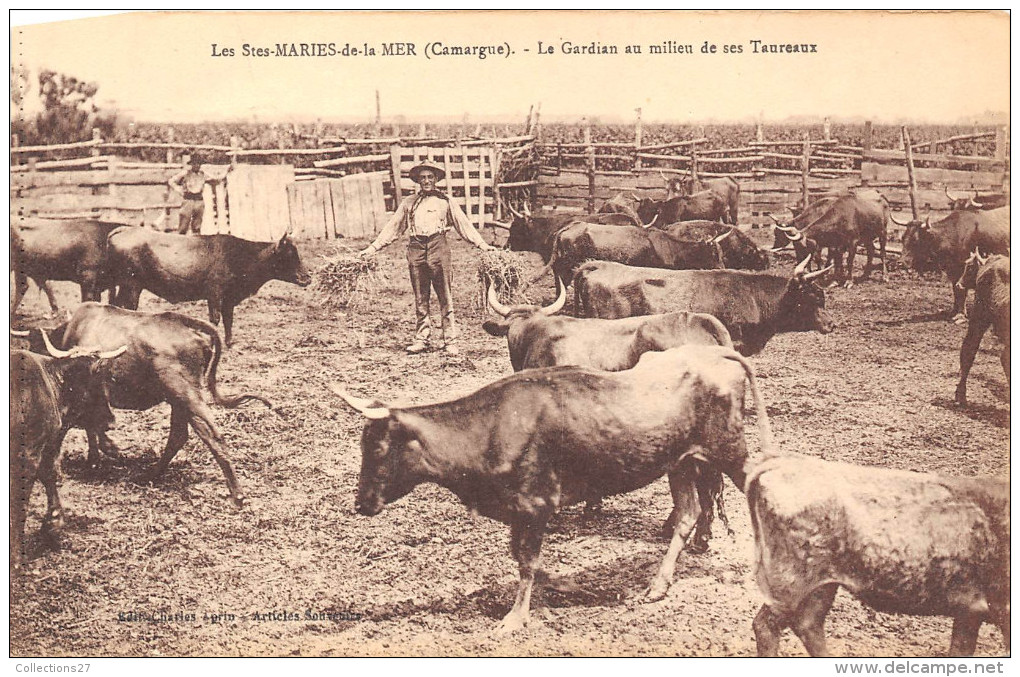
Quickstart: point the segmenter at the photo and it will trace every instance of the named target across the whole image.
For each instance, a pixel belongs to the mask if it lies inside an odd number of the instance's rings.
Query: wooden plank
[[[356,233],[355,237],[364,239],[368,233],[366,227],[364,213],[362,207],[363,200],[361,187],[365,182],[356,176],[341,180],[345,202],[344,216],[353,224],[351,231]]]
[[[299,218],[294,218],[300,216],[299,210],[295,206],[297,201],[296,192],[300,189],[298,184],[294,183],[287,186],[286,190],[288,210],[288,221],[292,238],[297,239],[304,239],[305,235],[304,230],[304,222]]]
[[[930,162],[938,164],[969,164],[976,165],[987,171],[993,171],[1000,168],[1004,165],[1004,160],[983,156],[965,156],[915,153],[912,158],[916,162]],[[890,161],[905,162],[905,151],[895,150],[874,149],[864,156],[867,161]]]
[[[458,201],[467,216],[471,220],[471,213],[469,203],[470,192],[468,180],[468,173],[466,165],[466,161],[465,150],[462,143],[458,141],[457,150],[460,155],[461,162],[459,168],[461,172],[461,186],[463,190],[463,199]],[[455,166],[455,172],[459,169]]]
[[[957,188],[963,189],[979,185],[1001,185],[1004,174],[996,172],[975,172],[936,168],[915,168],[914,173],[918,183],[948,185],[950,189]],[[908,181],[907,167],[892,165],[886,165],[870,162],[863,162],[861,169],[862,177],[869,181],[886,182]]]
[[[367,179],[371,185],[372,206],[371,212],[372,216],[372,235],[377,234],[385,224],[387,220],[387,216],[385,204],[385,197],[383,189],[383,181],[381,177],[377,175],[368,175]]]

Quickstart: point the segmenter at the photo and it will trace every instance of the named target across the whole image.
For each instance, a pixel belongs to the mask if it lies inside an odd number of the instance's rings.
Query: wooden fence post
[[[692,183],[692,192],[697,190],[697,186],[699,185],[699,172],[698,161],[697,144],[693,144],[690,149],[691,161],[690,171]]]
[[[529,107],[529,111],[524,124],[524,133],[526,134],[530,133],[530,131],[532,124],[534,109],[534,103]]]
[[[376,138],[381,138],[381,110],[380,93],[378,89],[375,89],[375,95],[376,111],[374,127],[374,134]]]
[[[595,150],[592,141],[591,126],[589,121],[586,117],[584,120],[584,137],[586,160],[586,164],[588,179],[588,189],[587,212],[590,214],[595,212],[595,184],[596,178],[595,173],[596,169]]]
[[[873,136],[873,129],[871,121],[865,121],[864,134],[862,142],[862,165],[869,160],[869,156],[872,150]],[[869,181],[862,171],[860,180],[861,186],[867,186]]]
[[[526,133],[533,136],[538,137],[540,132],[540,123],[541,101],[536,104],[534,115],[532,119],[530,128]]]
[[[917,203],[917,188],[914,173],[914,169],[912,151],[909,133],[906,127],[902,125],[901,130],[901,141],[905,150],[906,163],[908,172],[909,191],[912,213],[912,219],[916,222],[919,218],[919,211]]]
[[[166,152],[166,164],[175,164],[175,150],[172,148],[168,148]],[[167,135],[168,143],[175,143],[175,133],[174,129],[171,125],[167,130]]]
[[[562,171],[562,142],[557,142],[556,159],[557,176],[561,175]]]
[[[235,135],[231,135],[230,140],[230,146],[231,150],[229,152],[230,160],[230,164],[233,168],[237,163],[237,152],[239,149],[239,138]]]
[[[1007,128],[1004,126],[1000,126],[996,128],[995,137],[995,145],[994,156],[996,160],[1004,161],[1006,156]]]
[[[831,122],[829,117],[825,117],[823,121],[823,137],[825,141],[831,140]]]
[[[810,164],[811,146],[808,133],[804,133],[803,151],[801,163],[802,177],[802,206],[806,209],[809,203],[809,194],[808,181]]]
[[[391,179],[393,187],[394,205],[394,210],[398,209],[402,198],[401,175],[401,152],[399,143],[395,143],[390,145],[391,159]],[[452,194],[452,190],[448,190],[448,194]]]
[[[760,117],[756,124],[756,140],[759,142],[763,142],[764,138],[763,123]]]
[[[635,127],[635,148],[634,169],[637,170],[641,169],[642,163],[641,158],[637,155],[640,151],[642,144],[642,108],[639,107],[635,109],[637,117]]]
[[[102,143],[101,133],[98,128],[92,128],[92,141]],[[101,156],[101,149],[97,146],[93,146],[90,151],[90,154],[95,157]]]

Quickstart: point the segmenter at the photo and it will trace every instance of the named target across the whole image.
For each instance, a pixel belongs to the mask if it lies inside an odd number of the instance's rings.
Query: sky
[[[579,119],[584,116],[633,122],[637,106],[649,121],[780,120],[789,116],[825,116],[892,121],[956,122],[1009,109],[1009,17],[1006,13],[764,12],[655,12],[476,12],[134,13],[12,27],[12,60],[34,71],[46,67],[100,84],[99,103],[125,111],[138,120],[177,122],[235,119],[295,121],[370,120],[375,116],[375,93],[378,89],[384,122],[402,114],[407,120],[438,117],[487,121],[494,118],[523,119],[530,105],[540,102],[544,119]],[[277,45],[324,43],[340,53],[344,47],[376,49],[375,56],[276,56]],[[502,47],[505,53],[485,57],[441,55],[442,47]],[[762,44],[816,45],[814,53],[754,53],[755,39]],[[575,47],[616,47],[617,54],[565,54],[565,42]],[[382,55],[383,45],[412,44],[415,55]],[[270,56],[244,56],[244,45],[268,49]],[[665,44],[665,53],[651,54],[649,46]],[[626,54],[628,44],[641,47],[641,54]],[[692,47],[693,55],[679,52],[680,45]]]

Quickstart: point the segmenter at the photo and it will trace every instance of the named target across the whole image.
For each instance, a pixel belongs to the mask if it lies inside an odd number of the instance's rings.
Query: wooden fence
[[[620,192],[652,192],[661,197],[666,186],[662,176],[687,176],[698,179],[728,176],[741,182],[740,218],[742,223],[770,224],[769,214],[800,206],[820,196],[863,186],[878,189],[896,210],[907,208],[940,211],[949,209],[945,191],[1008,190],[1007,128],[910,145],[908,130],[903,131],[905,142],[910,148],[910,160],[906,149],[875,149],[872,144],[871,123],[866,123],[863,146],[851,146],[829,137],[827,124],[823,138],[774,141],[765,140],[760,125],[757,138],[736,147],[710,149],[705,138],[643,146],[639,117],[634,142],[592,142],[590,127],[585,126],[583,143],[539,143],[541,167],[537,197],[544,207],[568,211],[593,211],[605,200]],[[956,155],[949,152],[955,143],[977,140],[995,140],[992,156]],[[912,192],[907,163],[913,162],[914,183]]]
[[[209,176],[226,180],[204,188],[205,207],[202,234],[226,233],[253,240],[271,240],[288,231],[299,237],[370,237],[377,233],[402,197],[415,189],[407,171],[426,157],[447,169],[446,179],[441,184],[478,227],[504,218],[501,193],[535,186],[535,182],[510,181],[505,190],[500,188],[502,154],[512,159],[533,148],[534,137],[530,135],[483,139],[413,139],[415,145],[405,146],[399,138],[342,139],[337,147],[306,149],[240,149],[233,138],[230,146],[198,146],[174,143],[142,144],[105,143],[95,135],[91,141],[59,145],[12,148],[11,213],[50,218],[90,218],[167,230],[175,229],[183,199],[166,182],[184,167],[176,162],[139,162],[109,152],[167,151],[167,158],[178,158],[178,151],[222,152],[230,164],[204,164],[203,171]],[[270,156],[281,161],[292,156],[346,154],[349,148],[368,148],[369,154],[313,160],[311,167],[295,167],[291,164],[250,164],[256,156]],[[47,159],[55,154],[88,153],[85,157]],[[520,162],[507,163],[512,179],[520,169]],[[385,144],[386,153],[376,152]]]

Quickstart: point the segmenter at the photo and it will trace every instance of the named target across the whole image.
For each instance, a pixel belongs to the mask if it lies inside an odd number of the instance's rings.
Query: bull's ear
[[[502,320],[494,321],[496,320],[488,320],[483,323],[482,328],[491,335],[497,337],[503,337],[508,334],[509,322]]]
[[[335,394],[339,396],[346,402],[348,406],[357,411],[370,420],[384,419],[390,416],[390,411],[388,407],[377,400],[373,399],[358,398],[349,394],[338,384],[330,384],[329,389]]]

